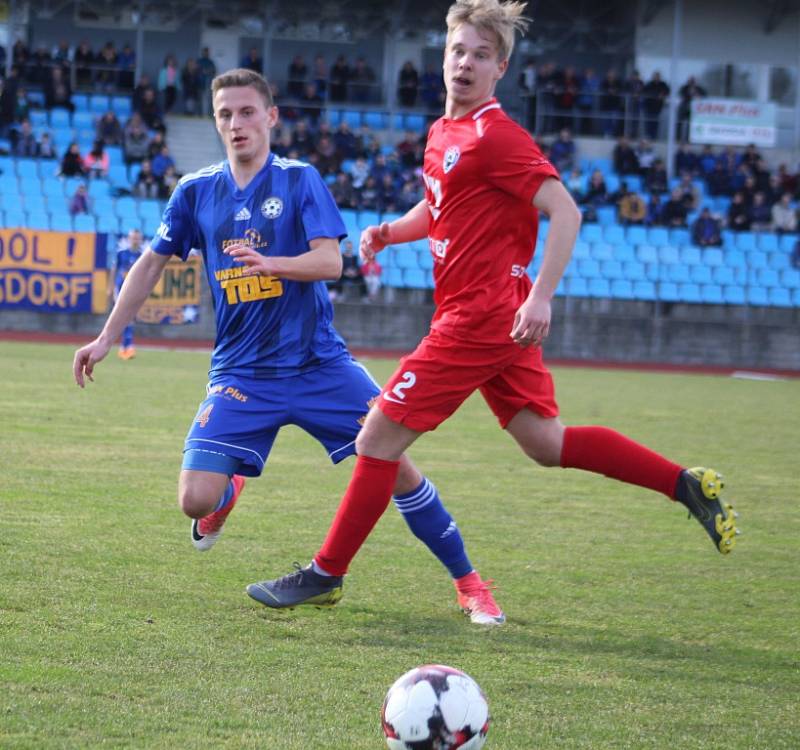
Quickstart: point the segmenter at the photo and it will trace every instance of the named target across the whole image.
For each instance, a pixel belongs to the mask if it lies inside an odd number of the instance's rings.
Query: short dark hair
[[[212,97],[220,90],[227,88],[238,87],[251,87],[261,94],[267,108],[274,106],[271,88],[268,82],[263,76],[256,72],[249,69],[238,68],[230,70],[219,75],[214,78],[211,84]]]

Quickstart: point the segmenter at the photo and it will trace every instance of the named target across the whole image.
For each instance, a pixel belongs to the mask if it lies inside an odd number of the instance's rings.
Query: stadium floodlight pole
[[[674,159],[678,101],[676,100],[677,92],[678,61],[681,53],[681,42],[683,11],[683,0],[675,0],[673,24],[672,53],[670,64],[670,87],[666,162],[667,172],[670,179],[674,176]]]

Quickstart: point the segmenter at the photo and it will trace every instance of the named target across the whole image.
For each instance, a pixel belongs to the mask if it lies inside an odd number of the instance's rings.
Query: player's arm
[[[554,178],[547,178],[533,197],[533,206],[550,217],[550,227],[545,244],[542,265],[528,297],[516,314],[513,328],[510,335],[515,342],[523,346],[531,344],[540,345],[549,333],[551,317],[551,300],[572,254],[572,250],[581,224],[581,214],[573,199],[560,181]]]
[[[320,237],[309,241],[310,250],[297,256],[264,256],[248,245],[238,244],[226,247],[224,252],[248,267],[249,271],[253,274],[278,277],[284,279],[305,282],[339,279],[342,271],[342,259],[337,238]]]
[[[405,214],[391,223],[385,222],[379,225],[368,226],[361,233],[359,250],[362,261],[366,262],[373,259],[375,255],[389,245],[394,244],[400,244],[425,238],[428,234],[429,218],[429,211],[427,202],[423,199]]]
[[[119,337],[126,326],[134,320],[136,314],[150,294],[161,276],[170,256],[159,254],[147,249],[132,267],[126,277],[116,302],[102,330],[95,340],[75,352],[73,363],[73,372],[76,383],[81,387],[85,386],[84,375],[91,381],[94,365],[105,357],[113,344]]]

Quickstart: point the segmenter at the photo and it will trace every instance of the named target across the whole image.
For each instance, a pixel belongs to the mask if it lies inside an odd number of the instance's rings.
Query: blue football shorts
[[[334,464],[355,453],[355,439],[367,413],[380,391],[378,384],[361,364],[348,357],[335,360],[307,373],[290,377],[259,380],[237,376],[219,376],[208,384],[206,397],[199,407],[185,441],[184,454],[189,450],[192,460],[184,463],[184,468],[204,468],[201,454],[208,453],[208,471],[225,464],[223,457],[240,461],[235,473],[247,476],[260,476],[280,428],[287,425],[296,425],[318,440],[324,447]],[[221,468],[220,473],[231,473]]]

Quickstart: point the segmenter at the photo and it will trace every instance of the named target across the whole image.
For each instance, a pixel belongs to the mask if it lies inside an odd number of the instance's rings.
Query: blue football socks
[[[443,505],[435,487],[427,478],[423,477],[421,484],[410,493],[394,496],[394,502],[413,534],[423,542],[448,570],[454,580],[470,573],[473,569],[465,551],[464,543],[455,521]]]
[[[234,493],[234,485],[232,479],[230,477],[226,488],[217,504],[212,512],[218,511],[226,507],[232,500]]]

